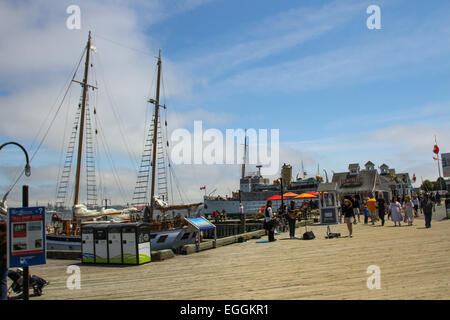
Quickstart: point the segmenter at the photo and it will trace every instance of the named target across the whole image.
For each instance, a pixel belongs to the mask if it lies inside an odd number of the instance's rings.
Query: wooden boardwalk
[[[278,241],[271,243],[258,243],[255,239],[189,255],[181,255],[169,260],[138,266],[119,267],[82,265],[79,261],[57,260],[48,260],[47,265],[32,267],[30,272],[51,281],[41,297],[32,297],[31,299],[144,299],[202,299],[211,300],[234,299],[443,299],[450,299],[450,220],[433,222],[431,229],[424,229],[422,220],[416,220],[414,226],[393,227],[393,222],[387,221],[385,227],[358,224],[354,227],[354,238],[325,239],[326,226],[313,226],[309,228],[318,237],[313,241],[290,240],[287,233],[276,235]],[[81,290],[68,290],[65,284],[69,276],[66,272],[68,265],[78,265],[81,271]],[[371,265],[379,266],[381,271],[381,289],[369,290],[366,285],[369,275],[366,269]],[[347,235],[346,225],[332,226],[332,231]],[[295,232],[299,237],[305,230],[301,228]]]

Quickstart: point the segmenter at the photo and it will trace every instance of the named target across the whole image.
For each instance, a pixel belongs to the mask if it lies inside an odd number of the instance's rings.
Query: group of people
[[[364,218],[364,224],[369,224],[369,219],[372,226],[380,220],[381,226],[385,226],[385,216],[393,222],[395,227],[401,227],[402,221],[412,227],[415,218],[422,214],[425,216],[425,227],[430,229],[434,202],[430,195],[424,194],[423,196],[416,194],[411,198],[408,194],[401,198],[394,196],[390,202],[385,200],[382,192],[378,192],[375,199],[373,195],[361,202],[356,196],[350,197],[344,197],[341,208],[341,222],[343,218],[348,228],[350,238],[353,237],[353,225],[361,222],[361,214]],[[268,200],[264,214],[264,227],[268,233],[268,242],[276,241],[274,236],[276,228],[284,224],[283,221],[287,221],[286,225],[289,227],[290,238],[295,238],[295,229],[296,221],[302,212],[306,212],[308,204],[305,202],[299,210],[295,206],[295,202],[292,201],[287,205],[282,206],[278,211],[278,215],[275,215],[272,206],[272,202]]]
[[[349,232],[349,237],[352,237],[353,224],[361,222],[361,213],[364,217],[364,223],[368,225],[369,219],[373,226],[377,221],[381,221],[381,226],[385,226],[385,217],[387,213],[388,219],[394,222],[394,226],[401,226],[402,221],[410,226],[413,225],[414,218],[419,216],[420,213],[424,214],[425,220],[425,227],[430,228],[434,202],[428,194],[424,194],[423,198],[416,194],[411,198],[408,194],[401,198],[395,195],[390,203],[385,200],[382,192],[378,192],[376,199],[372,196],[361,204],[359,200],[356,196],[351,197],[345,197],[341,208],[344,221],[347,224]]]
[[[296,208],[295,200],[294,202],[292,199],[288,205],[284,204],[278,209],[278,215],[275,215],[272,208],[272,201],[268,200],[264,213],[264,229],[266,229],[268,233],[268,241],[271,242],[276,241],[274,236],[276,228],[279,227],[285,231],[283,227],[288,226],[289,230],[290,238],[293,239],[295,238],[296,221],[301,215],[306,216],[308,211],[311,209],[311,203],[305,200],[300,207],[301,208]]]
[[[220,212],[217,210],[216,209],[213,213],[213,216],[215,220],[216,223],[221,221],[225,221],[227,219],[227,215],[225,210],[224,209]]]

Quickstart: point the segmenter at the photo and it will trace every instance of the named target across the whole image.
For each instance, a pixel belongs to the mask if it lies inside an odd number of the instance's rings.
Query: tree
[[[434,190],[446,190],[446,183],[444,178],[440,177],[441,178],[438,178],[434,184]]]
[[[420,185],[420,189],[426,192],[428,192],[434,190],[434,186],[432,182],[428,180],[424,180],[421,186]]]

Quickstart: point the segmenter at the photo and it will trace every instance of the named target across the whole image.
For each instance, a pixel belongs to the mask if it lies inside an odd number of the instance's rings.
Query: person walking
[[[424,213],[425,221],[425,227],[427,228],[431,228],[431,223],[433,207],[433,203],[428,194],[424,194],[424,199],[422,203],[422,208]]]
[[[344,223],[346,223],[348,228],[349,233],[349,237],[352,238],[353,224],[355,221],[355,217],[353,209],[352,203],[349,199],[345,198],[342,207],[342,213],[344,217]]]
[[[373,226],[377,220],[377,219],[376,200],[372,197],[374,196],[372,194],[368,200],[367,200],[366,204],[368,208],[371,220]]]
[[[244,208],[242,203],[240,203],[239,212],[239,217],[242,228],[244,225],[245,218],[244,213]],[[242,233],[246,232],[244,231],[246,230],[242,230]]]
[[[405,201],[403,205],[403,209],[405,213],[405,223],[407,222],[410,227],[413,223],[414,215],[414,205],[409,195],[406,195],[405,197]]]
[[[386,207],[386,203],[384,199],[382,191],[378,193],[377,205],[378,211],[378,215],[381,221],[381,226],[384,226],[385,222],[385,215]]]
[[[271,242],[276,241],[276,239],[274,237],[274,231],[275,227],[274,220],[274,216],[272,210],[272,202],[269,200],[266,205],[265,214],[265,227],[268,232],[268,241]]]
[[[358,222],[362,222],[360,220],[360,203],[355,194],[352,198],[352,205],[355,216],[355,223],[356,221],[356,215],[358,218]]]
[[[288,210],[288,216],[287,218],[289,226],[290,238],[290,239],[294,239],[295,238],[295,234],[296,222],[298,213],[295,208],[295,202],[293,199],[290,203]]]
[[[368,224],[369,212],[369,211],[366,205],[363,205],[363,212],[362,210],[364,217],[364,224]]]
[[[398,202],[398,197],[395,196],[392,201],[390,205],[389,204],[389,209],[391,216],[392,221],[394,222],[394,226],[397,226],[397,221],[399,226],[401,227],[402,216],[401,211],[401,205],[399,201]]]
[[[6,222],[0,219],[0,300],[8,300],[8,295],[7,276],[8,272],[7,263],[7,247]]]
[[[414,209],[414,213],[415,217],[418,217],[419,215],[419,210],[420,202],[417,194],[414,194],[413,200],[411,201],[413,201]]]

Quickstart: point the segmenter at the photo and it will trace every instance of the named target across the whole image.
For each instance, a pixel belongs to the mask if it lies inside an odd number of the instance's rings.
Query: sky
[[[26,148],[31,158],[32,175],[19,180],[8,197],[10,207],[21,203],[21,185],[30,185],[30,203],[46,204],[55,200],[56,184],[80,95],[80,86],[74,82],[63,101],[63,97],[91,30],[95,51],[91,51],[93,69],[89,80],[99,88],[89,96],[97,111],[94,126],[101,132],[99,153],[106,149],[110,157],[99,154],[97,179],[101,182],[101,199],[109,198],[114,205],[131,202],[151,110],[147,100],[154,97],[156,78],[156,56],[161,48],[163,82],[160,101],[168,107],[162,114],[168,123],[168,137],[174,129],[184,128],[192,133],[195,121],[202,121],[204,129],[213,128],[225,133],[228,128],[279,129],[279,162],[292,164],[294,177],[300,172],[302,162],[309,176],[320,174],[346,171],[350,162],[362,165],[370,160],[377,166],[385,163],[398,172],[406,172],[420,179],[437,180],[438,167],[432,153],[435,137],[442,152],[450,152],[450,6],[449,1],[365,0],[332,1],[318,0],[277,1],[269,0],[180,0],[14,1],[0,1],[0,107],[1,113],[0,142],[17,141]],[[205,185],[207,193],[226,195],[239,188],[240,166],[236,164],[220,165],[195,164],[173,166],[177,183],[170,190],[174,202],[201,200],[204,193],[199,188]],[[16,180],[25,163],[22,151],[12,145],[0,150],[0,195],[4,194]],[[380,7],[380,29],[369,29],[366,22],[373,14],[366,11],[371,4]],[[72,4],[80,8],[80,28],[71,29],[66,26],[73,12],[67,10]],[[249,166],[248,171],[256,171],[254,166]],[[81,80],[82,70],[75,78]]]

